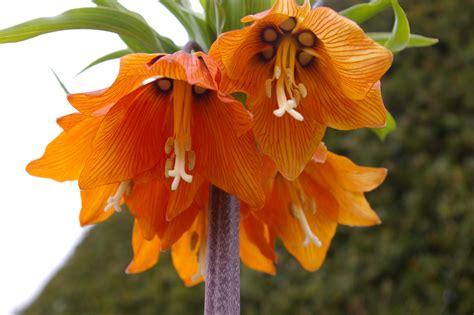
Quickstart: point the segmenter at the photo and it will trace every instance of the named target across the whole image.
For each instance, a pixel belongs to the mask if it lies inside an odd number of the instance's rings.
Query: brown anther
[[[173,137],[169,137],[166,142],[165,145],[165,152],[168,156],[174,149],[174,139]]]
[[[196,155],[194,151],[189,151],[188,153],[187,151],[188,166],[188,170],[191,171],[194,169],[196,162]]]
[[[199,238],[199,236],[197,232],[195,231],[193,231],[191,235],[190,242],[190,250],[193,251],[196,249]]]
[[[309,53],[302,51],[298,54],[298,61],[301,65],[302,67],[307,66],[312,63],[312,61],[316,58]]]
[[[156,84],[161,91],[165,92],[169,91],[172,87],[172,81],[170,79],[164,78],[163,79],[159,79]]]
[[[275,53],[275,51],[274,47],[270,46],[266,48],[261,52],[262,57],[267,61],[273,58]]]
[[[297,25],[297,21],[295,17],[289,17],[289,18],[280,24],[279,27],[282,31],[289,32],[293,30],[296,26]]]
[[[262,39],[267,43],[271,43],[275,42],[278,38],[278,34],[276,30],[272,27],[268,27],[264,29],[262,33]]]
[[[314,47],[314,46],[316,43],[316,36],[310,31],[304,31],[300,33],[299,33],[297,37],[298,41],[302,46],[307,47]]]
[[[206,88],[195,85],[193,87],[193,92],[198,95],[202,95],[206,93],[209,90],[207,89]]]
[[[125,192],[125,195],[130,196],[132,194],[134,183],[133,181],[130,181],[128,186]]]
[[[165,178],[169,178],[168,172],[173,169],[173,160],[171,159],[167,159],[165,163]]]

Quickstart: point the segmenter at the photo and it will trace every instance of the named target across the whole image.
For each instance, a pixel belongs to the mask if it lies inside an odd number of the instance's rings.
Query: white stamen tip
[[[169,176],[174,176],[174,178],[172,182],[171,189],[173,191],[177,190],[178,186],[180,182],[181,177],[178,175],[176,176],[171,174],[171,170],[169,173]]]

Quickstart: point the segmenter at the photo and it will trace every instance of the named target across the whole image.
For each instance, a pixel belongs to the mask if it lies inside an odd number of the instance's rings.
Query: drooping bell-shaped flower
[[[368,37],[358,25],[328,8],[322,7],[311,9],[309,1],[305,0],[302,6],[297,5],[295,0],[277,0],[271,9],[242,19],[251,25],[241,29],[222,34],[211,48],[210,54],[218,61],[226,76],[223,87],[230,92],[243,91],[248,95],[248,107],[254,115],[254,134],[263,151],[275,161],[279,171],[289,179],[296,179],[311,158],[323,136],[326,126],[341,129],[351,129],[365,127],[377,128],[385,125],[386,113],[381,96],[379,80],[391,65],[392,53]]]

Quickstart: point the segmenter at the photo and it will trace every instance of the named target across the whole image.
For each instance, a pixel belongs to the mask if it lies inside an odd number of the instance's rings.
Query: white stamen
[[[192,276],[191,279],[194,282],[198,280],[201,276],[205,278],[206,272],[206,244],[201,243],[200,246],[198,256],[198,269],[197,273]]]
[[[108,211],[109,210],[113,207],[114,208],[116,212],[121,212],[122,210],[120,203],[122,198],[125,193],[129,194],[131,189],[131,181],[129,180],[130,181],[125,181],[121,182],[114,196],[109,197],[106,205],[104,209],[104,211]]]
[[[281,75],[281,68],[277,66],[275,66],[274,71],[274,79],[279,79]]]
[[[305,235],[305,238],[303,242],[303,246],[306,247],[311,243],[315,244],[318,248],[322,246],[322,244],[318,237],[313,233],[305,215],[303,210],[299,207],[293,204],[291,206],[292,215],[293,214],[295,218],[299,221],[301,227]]]

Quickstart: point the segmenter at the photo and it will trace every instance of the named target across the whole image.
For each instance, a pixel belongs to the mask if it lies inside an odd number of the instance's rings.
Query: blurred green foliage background
[[[256,273],[244,267],[242,271],[242,314],[472,314],[474,310],[474,74],[474,0],[432,0],[428,1],[401,1],[411,21],[412,32],[440,38],[440,43],[432,48],[407,50],[396,56],[394,65],[382,83],[385,103],[397,120],[399,128],[382,143],[368,130],[349,132],[330,131],[325,141],[331,150],[348,156],[361,165],[388,167],[389,178],[380,189],[367,196],[382,218],[383,225],[367,229],[339,227],[327,259],[321,270],[315,273],[307,273],[279,246],[278,275],[274,277]],[[67,263],[48,284],[40,295],[23,313],[36,314],[203,314],[203,285],[192,288],[185,288],[172,268],[168,253],[163,254],[157,267],[141,275],[125,275],[124,270],[132,255],[130,242],[132,222],[128,214],[120,214],[92,230]],[[368,30],[390,29],[393,17],[388,11],[363,26]],[[354,1],[335,1],[325,1],[330,7],[341,8]]]

